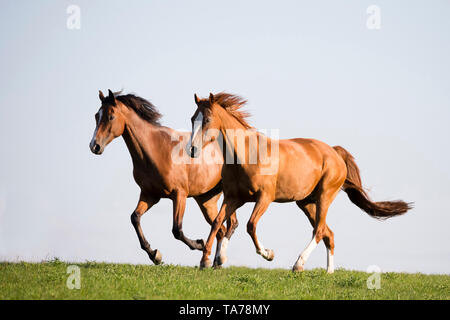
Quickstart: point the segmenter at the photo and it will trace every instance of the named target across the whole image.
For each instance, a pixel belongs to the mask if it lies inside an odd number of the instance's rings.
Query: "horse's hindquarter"
[[[280,202],[301,200],[310,195],[323,175],[324,157],[323,147],[324,143],[310,139],[300,139],[279,140],[279,166],[275,201]]]

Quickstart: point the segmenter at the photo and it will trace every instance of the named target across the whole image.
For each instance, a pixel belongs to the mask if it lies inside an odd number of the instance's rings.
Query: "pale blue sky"
[[[251,124],[260,129],[280,129],[280,137],[313,137],[334,145],[342,145],[354,155],[362,173],[363,182],[374,200],[401,199],[415,202],[415,208],[405,216],[382,222],[372,219],[353,205],[342,192],[329,210],[328,223],[336,235],[336,267],[364,270],[376,264],[384,271],[448,273],[450,268],[449,232],[450,212],[449,120],[450,114],[450,1],[225,1],[0,1],[0,144],[2,148],[0,172],[0,260],[20,260],[35,261],[55,257],[71,261],[88,260],[150,264],[145,252],[141,250],[129,217],[135,207],[139,190],[133,180],[130,156],[121,137],[110,144],[101,157],[93,155],[87,147],[95,127],[94,115],[99,107],[98,90],[123,90],[137,93],[153,102],[164,116],[161,123],[176,129],[190,129],[190,118],[195,109],[193,93],[201,95],[224,90],[242,95],[249,100],[248,110],[252,113]],[[265,247],[275,249],[275,260],[269,263],[257,255],[245,227],[253,205],[247,204],[238,213],[240,225],[229,245],[229,265],[290,268],[309,241],[312,230],[303,213],[293,204],[272,204],[258,225],[258,234]],[[167,264],[198,265],[201,255],[173,238],[171,201],[163,200],[142,218],[143,230],[152,247],[160,249]],[[183,230],[191,238],[206,237],[210,230],[193,200],[188,201]],[[81,7],[81,30],[68,30],[66,9],[71,3]],[[381,8],[381,30],[368,30],[366,8],[373,3]],[[326,248],[321,244],[312,255],[306,268],[326,267]]]

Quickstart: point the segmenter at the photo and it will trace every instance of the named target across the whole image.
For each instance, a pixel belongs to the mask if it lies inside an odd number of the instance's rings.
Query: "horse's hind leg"
[[[334,234],[328,226],[327,225],[327,230],[325,236],[324,234],[323,240],[326,246],[327,250],[327,273],[334,273]]]
[[[329,264],[333,263],[332,255],[334,251],[333,235],[330,231],[326,224],[326,216],[330,205],[338,193],[342,184],[338,180],[334,180],[330,178],[322,181],[319,187],[319,194],[315,202],[316,212],[314,222],[314,230],[312,240],[301,254],[293,267],[293,271],[302,271],[307,260],[312,252],[317,246],[317,245],[323,238],[326,245],[327,244],[333,246],[333,250],[328,251],[330,255],[328,259]],[[333,267],[329,268],[329,273],[333,272]]]
[[[327,249],[327,273],[334,273],[334,264],[333,260],[334,250],[334,235],[330,228],[326,224],[326,230],[324,235],[323,240]],[[305,214],[313,227],[314,228],[316,224],[315,222],[316,214],[316,204],[312,202],[297,201],[296,203],[299,207]],[[299,267],[297,270],[294,267],[294,271],[300,271],[303,269]]]
[[[262,244],[258,240],[256,233],[256,227],[259,220],[266,210],[272,201],[268,196],[260,196],[256,203],[251,216],[248,222],[247,227],[247,231],[251,237],[254,243],[256,250],[257,254],[261,255],[265,260],[272,261],[274,258],[274,254],[273,250],[269,249],[265,249]]]
[[[159,201],[159,199],[143,198],[142,195],[136,208],[131,216],[131,221],[134,227],[136,232],[142,249],[147,252],[148,255],[155,265],[161,264],[162,258],[161,254],[158,249],[152,250],[150,245],[144,236],[140,223],[141,216],[151,208],[155,204]]]

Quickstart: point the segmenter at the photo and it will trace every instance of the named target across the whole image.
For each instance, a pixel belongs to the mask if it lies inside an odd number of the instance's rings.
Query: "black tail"
[[[379,219],[386,219],[395,216],[402,215],[412,208],[412,203],[407,203],[400,200],[394,201],[372,202],[365,191],[362,186],[359,169],[354,160],[353,156],[343,148],[339,146],[333,147],[338,154],[342,157],[346,164],[347,168],[347,176],[344,184],[342,188],[347,194],[350,200],[361,209],[373,217]]]

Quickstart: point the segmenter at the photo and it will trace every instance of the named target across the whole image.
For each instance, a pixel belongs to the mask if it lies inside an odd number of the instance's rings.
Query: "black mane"
[[[133,94],[120,95],[120,92],[114,93],[115,99],[123,103],[124,105],[133,110],[143,119],[155,125],[160,125],[159,121],[162,116],[157,110],[153,104],[147,100],[141,97],[137,96]]]

